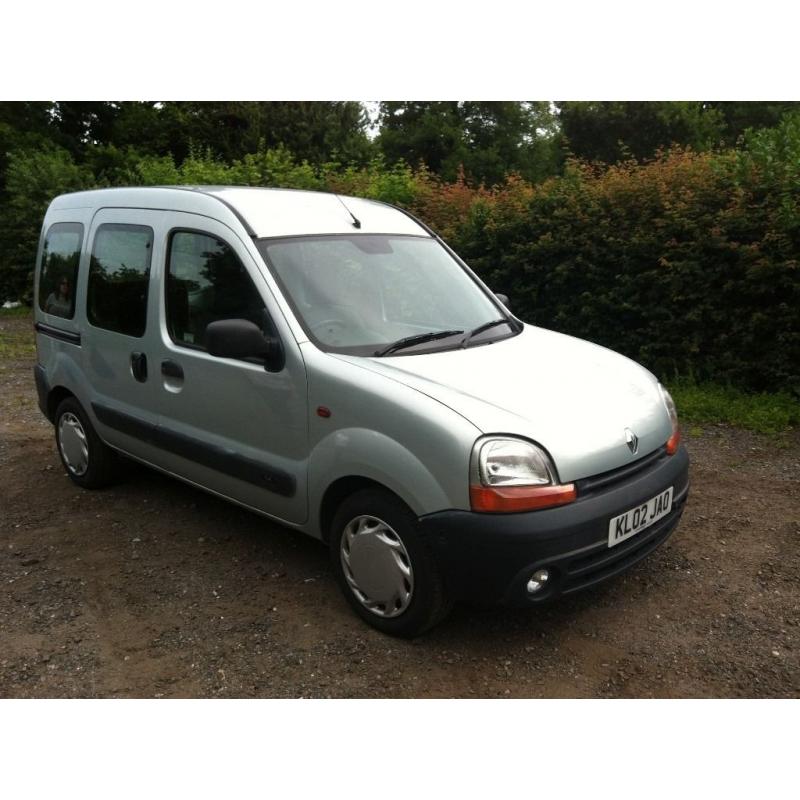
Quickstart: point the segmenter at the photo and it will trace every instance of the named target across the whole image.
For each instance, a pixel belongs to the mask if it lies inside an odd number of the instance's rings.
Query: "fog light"
[[[529,580],[526,587],[529,594],[534,594],[540,591],[546,584],[549,578],[549,572],[545,569],[540,569],[535,571]]]

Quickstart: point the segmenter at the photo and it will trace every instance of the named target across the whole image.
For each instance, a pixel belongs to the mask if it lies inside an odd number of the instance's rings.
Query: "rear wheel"
[[[55,417],[55,431],[57,447],[62,462],[71,480],[79,486],[89,489],[101,488],[113,482],[118,474],[119,459],[115,452],[101,441],[79,402],[73,397],[68,397],[59,404]]]
[[[410,637],[420,634],[445,618],[451,607],[439,567],[419,533],[417,519],[407,506],[388,491],[376,488],[358,491],[342,503],[333,519],[330,540],[332,565],[343,592],[356,613],[368,624],[388,634]]]

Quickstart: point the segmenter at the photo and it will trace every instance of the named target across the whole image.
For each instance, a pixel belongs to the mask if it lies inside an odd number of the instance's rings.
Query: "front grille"
[[[663,459],[668,457],[664,445],[640,459],[624,466],[587,478],[581,479],[575,482],[579,498],[599,491],[630,478],[638,473],[654,466]]]

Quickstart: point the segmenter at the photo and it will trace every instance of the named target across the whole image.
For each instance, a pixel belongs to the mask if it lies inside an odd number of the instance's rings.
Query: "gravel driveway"
[[[29,317],[0,317],[0,416],[0,697],[798,697],[800,686],[800,434],[773,439],[717,427],[687,431],[686,440],[693,460],[691,497],[683,521],[670,541],[630,573],[603,586],[544,608],[522,611],[457,609],[443,625],[415,641],[394,640],[365,627],[349,610],[328,569],[326,551],[317,543],[145,468],[132,467],[125,482],[102,492],[81,491],[66,478],[55,450],[51,427],[38,411],[27,344],[32,336]]]

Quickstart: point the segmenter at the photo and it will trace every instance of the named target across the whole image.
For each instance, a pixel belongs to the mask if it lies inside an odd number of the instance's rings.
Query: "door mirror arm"
[[[264,336],[268,349],[264,357],[264,365],[267,372],[280,372],[283,368],[285,364],[285,353],[282,342],[278,336]]]

